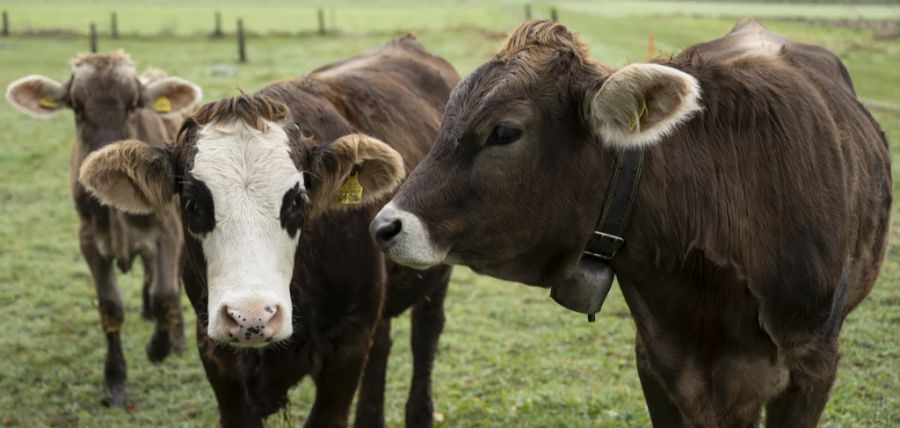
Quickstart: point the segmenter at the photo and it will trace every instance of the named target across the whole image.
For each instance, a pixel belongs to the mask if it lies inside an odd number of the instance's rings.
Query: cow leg
[[[766,406],[766,426],[770,428],[783,427],[813,427],[817,425],[829,397],[831,387],[835,379],[839,360],[838,339],[843,322],[849,283],[849,264],[844,263],[838,283],[832,293],[828,317],[821,329],[806,344],[795,339],[809,332],[788,326],[781,326],[777,329],[766,329],[774,342],[780,345],[779,353],[786,363],[790,372],[790,380],[786,389]],[[761,313],[761,322],[765,328],[766,323]]]
[[[636,337],[636,360],[639,377],[643,393],[651,419],[652,424],[654,428],[681,428],[689,426],[684,421],[680,412],[676,405],[671,399],[662,384],[651,370],[649,366],[649,362],[640,337]]]
[[[314,379],[316,386],[316,394],[314,403],[309,416],[305,424],[306,427],[343,427],[347,426],[352,400],[361,376],[370,342],[371,332],[358,330],[350,336],[338,338],[333,355],[325,356]]]
[[[98,306],[101,324],[107,340],[107,351],[104,370],[104,404],[116,407],[125,407],[127,398],[126,389],[126,365],[120,339],[120,330],[124,320],[124,311],[121,294],[117,286],[111,258],[103,256],[98,249],[93,235],[86,226],[82,225],[80,236],[80,249],[90,269],[98,299]]]
[[[219,414],[219,421],[222,428],[238,427],[243,428],[254,428],[263,426],[263,420],[254,410],[246,397],[244,388],[240,382],[224,371],[227,370],[238,371],[233,362],[234,354],[232,350],[226,350],[230,355],[217,354],[212,344],[198,321],[197,326],[197,342],[199,355],[209,382],[217,399]]]
[[[159,245],[157,253],[148,252],[142,255],[144,261],[145,269],[153,272],[150,291],[151,308],[156,321],[154,333],[146,347],[148,359],[152,362],[160,362],[173,351],[180,352],[186,348],[183,330],[183,319],[180,304],[180,296],[178,260],[180,256],[178,247],[173,245]]]
[[[766,406],[766,428],[795,427],[816,427],[829,397],[830,389],[835,379],[839,359],[838,346],[835,339],[834,343],[826,343],[804,352],[802,356],[797,357],[795,364],[791,364],[790,381],[788,388]]]
[[[446,275],[442,275],[438,280],[445,282],[429,295],[415,304],[412,310],[411,322],[412,326],[411,343],[414,361],[413,366],[413,375],[405,410],[405,421],[407,427],[431,427],[433,423],[432,383],[431,383],[433,364],[437,350],[438,342],[444,326],[445,318],[443,303],[445,299],[449,277],[449,270]]]
[[[375,330],[369,351],[361,383],[354,424],[355,428],[374,427],[385,427],[384,410],[385,381],[387,365],[392,344],[391,333],[391,319],[385,318],[380,321]]]
[[[146,261],[144,263],[144,270],[143,274],[144,278],[142,286],[142,300],[141,319],[149,321],[153,319],[153,313],[150,300],[150,292],[153,275],[153,270],[148,268]]]

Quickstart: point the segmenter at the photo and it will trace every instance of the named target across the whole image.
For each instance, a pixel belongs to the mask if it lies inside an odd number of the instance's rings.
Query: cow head
[[[562,25],[545,21],[528,21],[513,31],[497,55],[468,76],[453,90],[436,144],[373,222],[370,230],[375,241],[394,261],[421,269],[440,263],[463,264],[490,275],[536,285],[548,285],[577,276],[581,254],[600,213],[616,149],[659,144],[699,109],[699,87],[696,79],[680,70],[656,64],[633,64],[617,70],[588,60],[586,46]]]
[[[304,225],[329,208],[364,206],[382,198],[396,187],[404,175],[403,157],[384,143],[367,135],[351,133],[320,145],[298,127],[285,104],[263,95],[242,95],[210,103],[198,109],[183,125],[174,149],[163,149],[132,140],[113,144],[90,155],[81,168],[80,181],[103,202],[129,212],[147,212],[159,209],[179,193],[189,260],[207,288],[207,332],[211,339],[240,346],[263,346],[292,336],[293,306],[290,291],[297,246]]]
[[[137,76],[134,64],[124,52],[117,51],[110,54],[82,54],[71,61],[72,73],[68,81],[64,83],[39,75],[31,75],[18,79],[9,85],[6,92],[7,100],[15,107],[35,118],[48,118],[67,108],[74,112],[78,141],[92,150],[115,141],[127,138],[131,135],[132,118],[137,114],[176,113],[188,108],[201,98],[200,87],[177,77],[167,77],[156,69],[141,76]]]

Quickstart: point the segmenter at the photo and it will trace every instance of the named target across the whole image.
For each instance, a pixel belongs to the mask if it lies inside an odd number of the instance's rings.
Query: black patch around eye
[[[283,197],[282,204],[280,211],[280,223],[283,229],[286,230],[291,238],[295,238],[299,229],[302,227],[306,217],[306,211],[309,201],[307,195],[306,190],[301,188],[299,182],[295,186],[288,190]]]
[[[187,174],[184,179],[181,199],[183,223],[187,230],[196,235],[200,235],[211,232],[215,227],[215,215],[212,195],[208,187],[202,181],[198,180],[189,174]]]

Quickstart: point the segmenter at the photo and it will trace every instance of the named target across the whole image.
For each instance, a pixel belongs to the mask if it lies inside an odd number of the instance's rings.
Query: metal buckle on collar
[[[593,234],[601,239],[610,240],[614,242],[613,248],[610,254],[608,255],[585,250],[583,254],[598,258],[604,260],[612,260],[618,250],[624,242],[624,238],[619,236],[609,234],[598,231],[594,231]]]

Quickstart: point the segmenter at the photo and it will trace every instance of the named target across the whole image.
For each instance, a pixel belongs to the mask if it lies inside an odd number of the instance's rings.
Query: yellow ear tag
[[[155,100],[154,105],[154,110],[159,113],[166,113],[171,111],[171,104],[169,99],[165,96],[160,96]]]
[[[341,186],[338,193],[338,203],[345,205],[355,205],[361,203],[363,194],[363,187],[359,182],[357,173],[354,173],[349,176]]]
[[[40,99],[38,103],[39,106],[48,109],[55,109],[58,107],[58,103],[53,99],[45,96]]]
[[[631,130],[635,130],[638,126],[641,119],[646,115],[647,111],[646,100],[643,100],[641,109],[637,117],[636,118],[632,118],[629,124]]]

